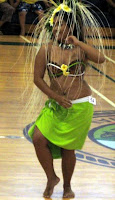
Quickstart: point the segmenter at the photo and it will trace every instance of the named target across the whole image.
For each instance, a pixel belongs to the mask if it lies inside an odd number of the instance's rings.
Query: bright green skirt
[[[31,138],[33,137],[35,126],[37,126],[40,131],[44,136],[44,137],[48,139],[49,143],[49,147],[51,151],[53,158],[60,158],[61,156],[61,148],[63,148],[69,150],[77,150],[82,148],[89,130],[91,123],[93,115],[93,106],[91,103],[87,102],[73,104],[70,108],[66,109],[58,104],[55,100],[51,99],[48,99],[50,100],[46,101],[45,105],[37,119],[30,129],[28,133]]]

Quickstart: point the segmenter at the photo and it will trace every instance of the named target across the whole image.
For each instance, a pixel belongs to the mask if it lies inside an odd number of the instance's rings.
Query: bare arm
[[[71,102],[67,99],[64,97],[59,95],[52,90],[43,79],[44,77],[45,72],[46,68],[46,56],[45,47],[41,47],[41,48],[38,53],[35,60],[34,73],[34,82],[37,87],[45,94],[50,98],[54,99],[61,105],[66,108],[70,107],[71,106]]]
[[[15,0],[9,0],[11,6],[13,6],[15,8],[19,5],[20,1],[21,0],[16,0],[15,4],[14,1]]]
[[[46,8],[48,8],[52,6],[51,2],[48,0],[43,0],[44,4],[45,4]]]
[[[57,95],[54,91],[51,90],[49,86],[48,86],[44,80],[43,80],[46,68],[46,58],[45,47],[42,47],[39,51],[37,55],[35,60],[34,73],[34,82],[37,87],[44,93],[51,98],[56,99]]]
[[[82,48],[84,51],[86,55],[86,58],[96,63],[103,63],[105,60],[104,55],[95,48],[94,48],[91,46],[84,43],[80,41],[78,42],[78,46]]]
[[[115,3],[111,0],[106,0],[109,4],[115,8]]]
[[[86,54],[86,58],[96,63],[102,63],[106,60],[105,59],[104,55],[95,48],[89,45],[84,43],[85,42],[80,41],[74,36],[70,36],[67,38],[67,42],[70,43],[74,44],[75,46],[79,46],[85,53]]]

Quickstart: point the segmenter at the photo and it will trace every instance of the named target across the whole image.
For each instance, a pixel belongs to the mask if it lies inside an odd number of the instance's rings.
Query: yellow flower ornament
[[[65,11],[66,12],[71,12],[71,8],[70,8],[65,4],[61,3],[63,4],[61,4],[54,10],[52,15],[50,19],[50,25],[53,26],[53,23],[55,14],[61,10]]]
[[[50,25],[53,26],[53,17],[51,17],[50,20]]]
[[[63,71],[67,71],[68,67],[67,65],[63,64],[61,66],[61,70]]]
[[[63,75],[66,76],[67,76],[71,73],[67,72],[68,66],[64,64],[61,65],[61,70],[63,71]]]
[[[67,76],[71,73],[67,72],[63,72],[64,77],[65,76]]]

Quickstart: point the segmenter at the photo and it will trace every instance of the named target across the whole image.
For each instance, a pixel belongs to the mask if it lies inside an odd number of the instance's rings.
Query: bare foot
[[[71,187],[68,187],[64,188],[63,198],[74,198],[75,196],[74,192],[71,190]]]
[[[53,192],[54,188],[54,186],[58,184],[60,180],[57,176],[55,179],[49,182],[48,180],[48,182],[45,190],[43,194],[43,197],[48,198],[50,198]]]

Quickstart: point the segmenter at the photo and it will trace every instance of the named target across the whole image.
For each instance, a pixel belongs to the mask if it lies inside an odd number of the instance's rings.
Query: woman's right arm
[[[107,0],[108,3],[115,8],[115,4],[114,0]]]
[[[20,0],[15,0],[17,1],[11,0],[9,0],[11,6],[15,8],[17,8],[18,4],[19,6]]]
[[[71,104],[70,100],[69,100],[64,97],[59,95],[50,88],[44,80],[43,80],[46,68],[47,63],[47,59],[45,47],[42,46],[37,55],[35,60],[34,73],[34,82],[37,87],[45,94],[50,98],[54,99],[61,105],[66,108],[70,107],[71,105]]]

